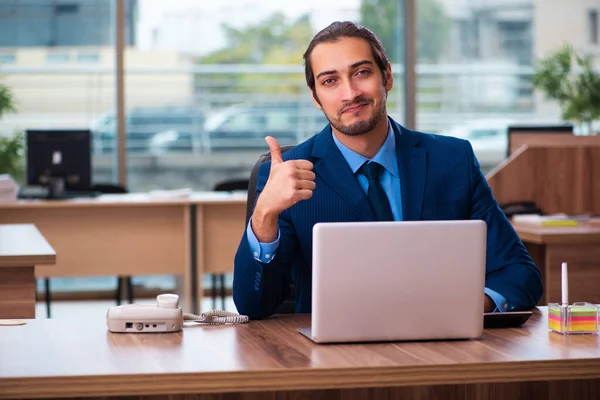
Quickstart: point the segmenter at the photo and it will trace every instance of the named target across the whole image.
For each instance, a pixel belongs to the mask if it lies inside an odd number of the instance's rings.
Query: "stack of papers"
[[[192,189],[188,188],[182,188],[184,189],[164,190],[153,190],[148,193],[151,199],[162,199],[166,200],[173,199],[188,199],[191,195],[193,193]]]
[[[12,202],[16,202],[17,198],[18,191],[18,187],[17,183],[13,180],[11,176],[6,174],[2,174],[4,175],[0,175],[0,203]]]
[[[539,226],[578,226],[580,218],[563,214],[540,215],[536,214],[517,214],[512,217],[512,221],[516,223],[522,223],[533,224]]]

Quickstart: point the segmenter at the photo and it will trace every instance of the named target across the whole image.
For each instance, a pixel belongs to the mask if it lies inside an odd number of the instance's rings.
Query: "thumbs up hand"
[[[258,199],[253,215],[252,226],[254,233],[261,242],[275,241],[277,234],[277,220],[280,213],[301,201],[311,198],[315,187],[315,175],[312,171],[314,165],[308,160],[295,160],[283,161],[280,146],[273,137],[267,136],[265,139],[271,151],[271,167],[268,179],[264,188]]]
[[[283,163],[282,155],[280,146],[276,139],[270,136],[266,136],[265,139],[269,148],[271,155],[272,164],[278,164]]]
[[[283,162],[280,146],[276,140],[269,136],[265,139],[271,151],[271,167],[269,176],[264,189],[259,198],[260,205],[264,207],[271,212],[278,214],[302,200],[308,199],[312,197],[312,193],[315,188],[315,175],[312,171],[313,165],[310,161],[304,160],[291,160]]]

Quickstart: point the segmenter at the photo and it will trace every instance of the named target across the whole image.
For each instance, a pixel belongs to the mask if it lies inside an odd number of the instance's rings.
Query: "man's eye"
[[[362,70],[359,70],[357,73],[357,75],[365,75],[369,73],[370,71],[366,69]]]
[[[325,80],[321,83],[324,85],[328,85],[333,83],[334,81],[334,79],[330,78]]]

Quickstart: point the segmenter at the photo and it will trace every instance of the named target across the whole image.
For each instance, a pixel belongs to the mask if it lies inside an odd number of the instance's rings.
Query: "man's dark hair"
[[[313,38],[303,56],[305,64],[305,77],[308,86],[317,100],[315,89],[315,81],[311,63],[311,55],[314,48],[321,43],[329,43],[337,41],[343,38],[360,38],[366,40],[370,46],[376,63],[382,73],[384,86],[387,82],[386,68],[390,64],[384,48],[380,40],[372,31],[365,27],[349,21],[340,22],[336,21],[317,33]]]

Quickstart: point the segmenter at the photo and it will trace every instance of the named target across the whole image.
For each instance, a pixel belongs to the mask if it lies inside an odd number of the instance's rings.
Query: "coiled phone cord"
[[[190,313],[183,313],[183,321],[191,321],[203,324],[238,324],[247,323],[249,319],[248,316],[243,315],[239,315],[235,313],[218,310],[207,311],[199,315],[195,315]]]

